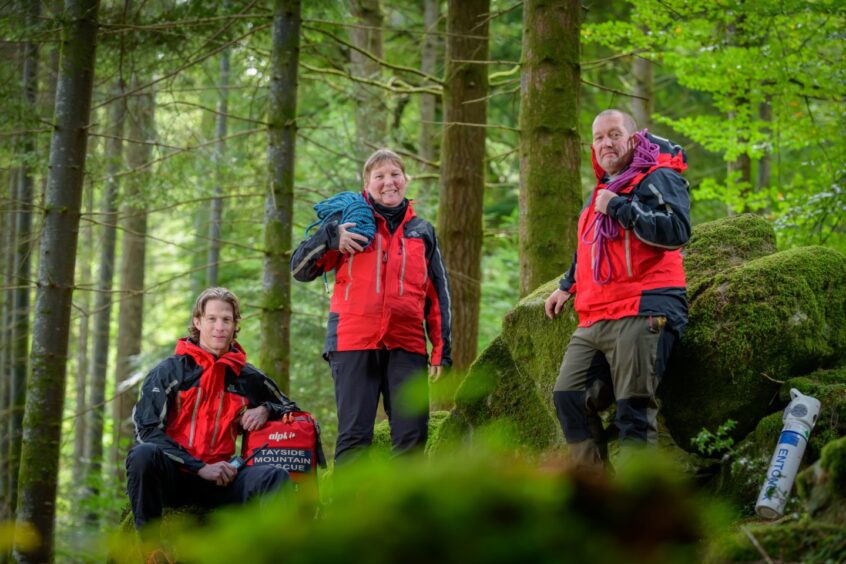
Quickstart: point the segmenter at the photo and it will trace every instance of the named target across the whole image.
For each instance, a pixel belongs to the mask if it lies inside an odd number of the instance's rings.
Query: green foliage
[[[583,562],[686,562],[697,559],[702,538],[709,538],[725,524],[713,503],[694,495],[672,466],[654,457],[633,460],[612,483],[598,477],[569,474],[554,465],[539,470],[536,460],[516,457],[509,450],[490,447],[435,463],[416,457],[364,461],[335,472],[331,483],[322,483],[324,503],[318,503],[316,491],[306,488],[263,503],[214,513],[204,527],[171,526],[165,543],[173,546],[177,560],[216,563],[248,558],[258,562],[282,558],[300,562],[323,562],[347,560],[370,562],[510,562],[514,561],[559,562],[564,557]]]
[[[692,446],[701,454],[707,456],[714,456],[731,457],[735,443],[734,439],[729,433],[738,425],[735,420],[730,419],[719,426],[716,433],[704,428],[695,436],[691,440]]]

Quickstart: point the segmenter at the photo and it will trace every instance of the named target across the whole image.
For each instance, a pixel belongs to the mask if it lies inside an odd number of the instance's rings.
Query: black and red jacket
[[[324,352],[381,349],[402,349],[409,352],[427,355],[427,336],[432,345],[430,361],[431,365],[451,365],[451,308],[448,280],[433,226],[428,222],[416,216],[409,202],[404,218],[392,235],[383,216],[374,213],[377,228],[373,241],[364,251],[353,255],[338,252],[340,213],[324,222],[314,234],[302,242],[291,258],[292,275],[299,281],[311,281],[328,271],[334,270],[335,281],[331,304]]]
[[[572,267],[558,285],[562,290],[575,294],[574,308],[579,316],[580,326],[585,327],[601,320],[609,320],[632,316],[665,315],[679,335],[687,321],[687,306],[685,290],[685,278],[681,249],[688,241],[691,233],[690,216],[689,183],[680,175],[687,168],[684,150],[664,139],[649,134],[650,142],[658,144],[660,149],[657,165],[639,174],[608,203],[607,214],[618,222],[621,229],[618,238],[604,242],[610,259],[610,280],[602,285],[593,278],[592,261],[595,251],[594,234],[587,232],[597,214],[594,203],[597,192],[607,186],[608,179],[592,151],[592,158],[597,184],[579,218],[577,250]],[[606,278],[608,265],[603,262],[601,278]]]
[[[300,410],[295,403],[282,394],[274,382],[256,368],[246,362],[246,355],[240,345],[234,343],[229,352],[217,357],[186,338],[178,340],[174,355],[159,363],[146,377],[142,385],[140,398],[132,413],[138,443],[152,443],[158,445],[169,458],[182,465],[187,471],[196,472],[205,465],[231,459],[235,452],[235,441],[240,431],[239,418],[243,411],[263,405],[269,410],[269,420],[279,419],[284,413]]]

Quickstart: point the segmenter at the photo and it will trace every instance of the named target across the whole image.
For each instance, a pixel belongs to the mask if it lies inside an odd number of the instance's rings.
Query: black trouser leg
[[[372,443],[373,432],[379,397],[382,387],[382,373],[377,350],[365,350],[363,351],[338,351],[329,353],[329,361],[335,386],[335,391],[338,421],[338,437],[335,452],[335,464],[352,455],[353,451],[367,447]]]
[[[176,497],[177,487],[180,480],[180,472],[175,462],[167,458],[161,450],[154,444],[147,443],[134,446],[126,458],[127,482],[127,492],[131,503],[136,530],[141,528],[150,521],[160,518],[164,506],[173,504]]]
[[[424,378],[424,385],[421,390],[428,390],[425,380],[428,360],[425,355],[411,353],[401,349],[396,349],[384,352],[387,357],[387,363],[385,376],[387,383],[387,392],[384,396],[384,406],[390,420],[392,444],[392,451],[397,455],[425,446],[428,434],[428,393],[424,397],[412,397],[416,391],[405,389],[414,378]]]

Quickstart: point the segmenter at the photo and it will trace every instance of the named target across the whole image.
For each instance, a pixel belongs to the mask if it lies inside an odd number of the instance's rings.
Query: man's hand
[[[429,367],[429,377],[432,382],[437,382],[443,374],[443,366],[439,365],[433,365]]]
[[[545,302],[545,313],[548,318],[553,319],[559,315],[565,303],[568,301],[572,294],[557,288],[547,299]]]
[[[254,431],[263,427],[267,420],[269,415],[269,410],[264,406],[262,405],[255,408],[247,409],[241,416],[240,422],[243,429],[247,431]]]
[[[360,234],[348,231],[348,229],[355,226],[355,223],[345,223],[340,225],[339,226],[339,242],[338,249],[341,253],[353,255],[358,252],[362,252],[365,248],[361,245],[367,241],[367,237]]]
[[[595,204],[595,210],[600,213],[607,214],[607,207],[610,201],[618,195],[606,189],[601,189],[596,193]]]
[[[223,461],[212,464],[207,464],[198,471],[198,475],[205,480],[214,482],[219,486],[227,486],[234,480],[237,475],[237,470],[227,462]]]

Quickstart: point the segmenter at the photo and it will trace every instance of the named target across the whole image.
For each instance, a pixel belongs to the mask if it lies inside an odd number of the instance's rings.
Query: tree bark
[[[33,524],[42,542],[35,548],[26,549],[16,537],[15,556],[22,563],[52,562],[56,494],[66,373],[72,293],[89,122],[94,75],[97,26],[98,0],[67,0],[66,5],[67,24],[63,34],[63,54],[56,98],[54,131],[52,137],[40,252],[31,359],[32,373],[28,385],[21,456],[17,525]]]
[[[772,140],[768,138],[768,142],[763,155],[758,162],[757,180],[756,184],[758,192],[768,188],[771,182],[772,156]],[[767,95],[765,101],[761,102],[759,106],[759,116],[761,120],[768,124],[765,131],[771,138],[772,132],[770,124],[772,123],[772,113],[771,96]]]
[[[118,180],[117,175],[122,168],[124,127],[126,112],[125,98],[119,96],[110,104],[109,113],[108,137],[105,144],[106,178],[100,206],[101,216],[99,265],[92,332],[92,350],[89,381],[89,396],[90,408],[87,414],[85,449],[86,469],[81,480],[88,496],[97,496],[102,478],[103,441],[103,430],[106,378],[108,372],[114,267],[116,243]],[[119,79],[113,89],[113,95],[120,96],[125,90],[123,80]],[[93,512],[86,516],[87,521],[93,525],[100,517]]]
[[[79,320],[76,351],[77,361],[75,380],[75,413],[80,414],[74,420],[74,435],[73,476],[80,478],[84,476],[86,464],[85,442],[87,421],[84,415],[87,404],[89,361],[89,353],[91,302],[90,289],[92,285],[91,263],[94,255],[93,223],[89,222],[83,227],[81,246],[78,253],[79,269],[79,286],[83,288],[74,302],[79,313]],[[94,208],[94,184],[89,180],[85,201],[86,212],[90,218]],[[81,488],[75,492],[75,498],[81,498],[85,495]],[[88,150],[96,153],[93,140]]]
[[[274,0],[274,15],[272,32],[271,75],[269,117],[269,150],[270,192],[266,199],[264,220],[265,228],[264,239],[265,251],[263,285],[263,304],[261,324],[261,351],[262,367],[284,392],[288,393],[290,385],[290,352],[291,280],[289,264],[292,241],[294,170],[297,127],[297,107],[298,65],[300,45],[301,7],[299,0]]]
[[[11,351],[13,339],[12,325],[13,313],[13,285],[15,252],[14,251],[14,222],[15,216],[14,203],[17,198],[18,168],[9,169],[8,185],[9,195],[8,204],[3,211],[3,268],[4,292],[2,326],[0,330],[2,337],[2,346],[0,358],[0,410],[2,414],[0,430],[0,521],[4,521],[12,516],[11,503],[10,437],[12,426],[10,414],[11,406],[11,383],[13,371],[13,356]]]
[[[218,286],[220,252],[221,248],[221,225],[223,209],[222,190],[224,176],[226,147],[224,139],[227,133],[228,91],[230,58],[230,49],[226,48],[221,52],[219,82],[219,99],[217,111],[215,133],[217,141],[214,149],[213,160],[215,168],[215,177],[214,198],[211,202],[208,249],[207,272],[207,287],[214,287]]]
[[[524,17],[520,121],[520,212],[519,219],[521,296],[525,296],[541,284],[561,275],[570,266],[576,247],[577,224],[582,202],[580,174],[579,102],[580,96],[579,37],[581,5],[576,0],[528,0],[524,5]]]
[[[32,243],[32,214],[34,183],[34,168],[37,161],[36,138],[34,132],[21,133],[20,147],[23,164],[19,167],[17,201],[15,258],[13,312],[13,348],[14,369],[11,384],[11,417],[12,421],[10,459],[10,502],[13,513],[16,506],[18,475],[20,460],[24,407],[26,399],[26,386],[29,368],[31,267]],[[26,114],[21,122],[28,130],[32,116],[38,116],[38,93],[39,44],[34,40],[29,40],[24,44],[23,77],[23,107]],[[40,2],[24,2],[26,20],[25,25],[30,33],[34,33],[40,16]]]
[[[480,294],[483,202],[485,171],[485,132],[488,86],[487,65],[457,61],[486,60],[488,56],[488,28],[489,0],[451,0],[448,4],[446,67],[446,79],[444,87],[444,109],[445,123],[443,131],[438,228],[445,264],[450,277],[453,312],[453,366],[460,371],[467,368],[476,356]]]
[[[383,92],[372,86],[356,82],[352,86],[356,103],[355,115],[356,121],[356,153],[362,161],[373,151],[373,147],[383,146],[387,136],[387,120],[389,112],[383,101]],[[382,26],[384,18],[380,0],[349,0],[350,11],[359,26],[350,29],[351,42],[354,46],[380,59],[384,57]],[[352,75],[370,80],[381,81],[382,69],[380,64],[358,51],[350,50]]]
[[[420,128],[418,146],[419,155],[426,163],[422,164],[421,170],[426,173],[435,174],[439,171],[434,164],[437,160],[435,126],[438,96],[431,94],[420,94]],[[428,33],[424,36],[421,55],[421,71],[430,76],[436,76],[440,42],[436,33],[438,28],[440,0],[424,0],[424,27]],[[417,201],[432,206],[437,202],[437,181],[433,179],[419,180],[420,184],[417,190]]]
[[[126,201],[132,204],[122,206],[121,282],[116,365],[115,372],[115,392],[113,404],[114,433],[112,446],[114,474],[119,491],[124,492],[123,485],[125,476],[124,461],[133,437],[132,411],[137,399],[137,384],[129,387],[126,382],[138,368],[135,361],[141,351],[143,314],[147,219],[143,193],[151,172],[149,168],[141,170],[142,165],[150,161],[152,153],[151,144],[134,142],[127,145],[127,166],[136,173],[127,177],[125,184]],[[155,112],[153,91],[148,90],[139,92],[128,101],[128,138],[137,141],[152,141],[155,137]],[[133,82],[132,91],[149,81],[136,75]]]
[[[631,103],[632,115],[639,129],[647,128],[651,130],[652,125],[651,121],[651,117],[654,112],[654,76],[653,65],[651,61],[638,56],[635,56],[632,66],[632,74],[634,81],[633,95],[643,97],[641,98],[634,97]]]

